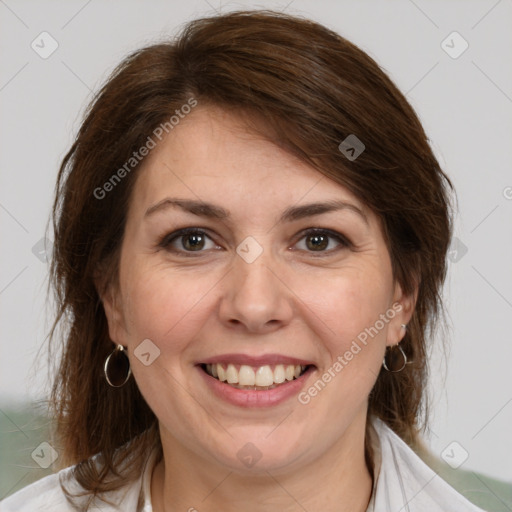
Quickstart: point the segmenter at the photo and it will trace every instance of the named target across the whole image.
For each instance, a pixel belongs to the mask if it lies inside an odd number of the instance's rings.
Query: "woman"
[[[419,447],[426,378],[428,337],[442,309],[440,297],[451,230],[449,199],[450,183],[434,157],[419,120],[403,96],[369,56],[338,35],[313,22],[271,12],[236,12],[190,23],[176,41],[144,48],[123,61],[96,97],[60,170],[54,209],[55,248],[52,275],[60,307],[56,324],[66,320],[69,327],[52,395],[62,464],[73,466],[32,485],[2,502],[1,510],[50,510],[241,511],[408,511],[479,510],[442,481],[412,451]]]

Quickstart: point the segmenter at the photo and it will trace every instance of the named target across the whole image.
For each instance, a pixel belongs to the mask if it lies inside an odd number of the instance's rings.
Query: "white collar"
[[[375,456],[374,484],[367,512],[444,512],[448,510],[456,512],[484,512],[471,503],[443,480],[397,435],[381,420],[373,417],[372,424],[377,435],[372,437],[372,444]]]

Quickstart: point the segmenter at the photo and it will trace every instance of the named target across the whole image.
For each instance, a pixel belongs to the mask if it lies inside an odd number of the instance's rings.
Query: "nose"
[[[235,257],[232,270],[223,281],[224,289],[219,309],[220,320],[229,328],[252,333],[265,333],[272,332],[290,323],[293,315],[293,293],[287,285],[277,267],[275,260],[264,251],[255,261],[249,263],[237,255]]]

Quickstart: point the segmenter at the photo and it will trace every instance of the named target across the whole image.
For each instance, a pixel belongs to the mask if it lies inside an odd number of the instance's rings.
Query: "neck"
[[[365,512],[371,495],[372,478],[365,461],[364,448],[366,415],[356,418],[335,445],[330,447],[316,459],[291,471],[283,470],[263,470],[254,475],[240,474],[225,466],[211,464],[183,447],[167,432],[161,429],[161,434],[164,458],[154,469],[151,486],[152,503],[154,512],[175,512],[179,511],[206,512],[221,510],[228,512],[243,510],[247,512],[269,512],[277,510],[285,512],[302,512],[306,510],[322,510],[326,512]]]

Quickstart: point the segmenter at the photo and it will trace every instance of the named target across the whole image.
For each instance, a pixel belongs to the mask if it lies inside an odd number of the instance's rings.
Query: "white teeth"
[[[220,365],[216,365],[217,367],[218,379],[223,382],[227,380],[226,372],[222,366]]]
[[[228,364],[226,372],[227,382],[231,384],[237,384],[239,381],[239,375],[236,369],[233,364]]]
[[[288,365],[285,369],[285,374],[286,380],[290,381],[293,380],[295,371],[295,367],[292,365]]]
[[[244,386],[270,387],[277,384],[281,384],[287,381],[291,381],[299,377],[306,367],[299,365],[287,365],[279,364],[275,366],[273,371],[271,365],[266,365],[256,368],[246,365],[241,365],[239,371],[234,364],[230,363],[226,365],[217,363],[215,364],[207,364],[206,369],[207,373],[221,381],[230,384]]]
[[[245,365],[241,365],[239,373],[239,384],[242,385],[254,386],[255,384],[255,373],[252,367]]]
[[[283,383],[286,379],[284,366],[282,365],[276,365],[274,372],[274,382],[277,383]]]
[[[271,386],[274,382],[274,377],[271,369],[268,365],[257,368],[259,369],[256,371],[255,382],[255,386]]]

